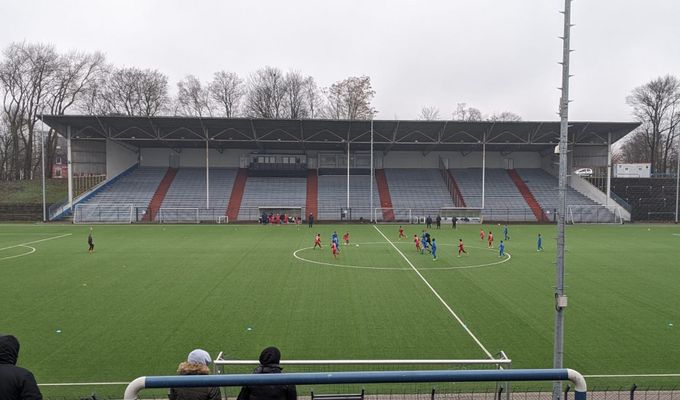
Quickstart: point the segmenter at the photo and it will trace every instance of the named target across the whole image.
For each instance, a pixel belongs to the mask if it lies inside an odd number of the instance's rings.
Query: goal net
[[[408,208],[381,208],[379,207],[374,209],[374,221],[377,223],[413,223],[417,222],[417,216],[415,216],[412,209]]]
[[[127,224],[132,223],[134,206],[131,204],[77,204],[74,209],[73,222],[77,224],[98,223],[106,223],[113,224],[118,223],[122,224],[127,223]]]
[[[452,221],[455,217],[457,224],[479,224],[483,223],[483,208],[455,207],[444,207],[439,210],[442,219],[442,223],[452,223]]]
[[[218,224],[227,224],[229,223],[229,219],[228,216],[224,215],[217,217],[216,222]]]
[[[623,224],[623,219],[619,207],[609,207],[601,205],[569,205],[567,211],[567,221],[572,224],[585,223],[616,224]]]
[[[199,223],[199,213],[198,208],[177,208],[161,207],[159,210],[159,214],[158,218],[160,223]]]

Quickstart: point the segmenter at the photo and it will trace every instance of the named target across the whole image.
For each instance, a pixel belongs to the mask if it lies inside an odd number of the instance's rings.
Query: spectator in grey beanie
[[[187,361],[179,364],[177,371],[179,375],[210,375],[209,365],[211,364],[212,360],[209,354],[205,350],[199,349],[195,349],[187,356]],[[193,387],[191,388],[171,388],[168,396],[170,400],[221,400],[221,394],[218,387]]]
[[[9,335],[0,335],[0,399],[5,400],[41,400],[42,396],[40,392],[33,374],[29,371],[16,365],[19,353],[20,345],[16,337]]]
[[[237,400],[297,400],[297,394],[295,385],[259,385],[257,386],[244,386],[239,393]],[[280,362],[281,354],[278,348],[272,346],[264,349],[261,353],[259,359],[260,365],[254,369],[253,373],[257,374],[264,373],[282,373],[282,369],[279,364]]]

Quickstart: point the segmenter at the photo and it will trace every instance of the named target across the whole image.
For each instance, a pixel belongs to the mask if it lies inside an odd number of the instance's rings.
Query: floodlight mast
[[[556,270],[555,305],[555,320],[553,368],[561,368],[563,364],[564,322],[564,309],[566,305],[566,297],[564,293],[564,268],[566,205],[567,166],[568,148],[568,116],[569,94],[570,39],[571,17],[571,0],[565,0],[564,17],[564,33],[562,38],[563,42],[562,79],[560,105],[559,179],[558,185],[559,199],[557,234]],[[562,383],[556,380],[553,384],[553,400],[559,400],[562,393]]]

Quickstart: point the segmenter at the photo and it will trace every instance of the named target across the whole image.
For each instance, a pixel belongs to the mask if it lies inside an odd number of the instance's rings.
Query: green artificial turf
[[[546,368],[552,365],[554,311],[553,288],[555,280],[554,226],[511,226],[506,249],[512,258],[502,258],[479,240],[479,224],[431,231],[439,244],[439,260],[416,253],[411,239],[423,226],[406,225],[407,239],[398,241],[396,225],[378,225],[399,252],[371,225],[321,225],[312,229],[291,226],[193,225],[94,226],[95,254],[87,254],[87,226],[55,225],[0,225],[0,332],[16,334],[22,344],[19,364],[32,370],[40,383],[89,382],[127,382],[138,376],[174,374],[178,363],[194,348],[205,348],[215,357],[221,350],[228,359],[256,359],[262,347],[277,345],[286,359],[347,359],[486,358],[484,348],[494,355],[503,349],[513,361],[513,368]],[[567,230],[566,291],[570,299],[565,318],[565,366],[589,375],[678,373],[680,354],[680,227],[638,225],[610,226],[574,225]],[[43,387],[45,395],[75,397],[96,391],[99,395],[120,396],[125,386]],[[608,386],[610,381],[624,386],[634,382],[662,387],[671,383],[665,378],[590,379],[591,383]],[[351,246],[343,246],[336,261],[327,247],[332,230],[351,232]],[[414,267],[470,329],[470,336],[413,269]],[[464,238],[469,256],[455,257],[457,238]],[[324,249],[310,249],[316,232],[322,233]],[[536,252],[536,233],[543,232],[545,252]],[[502,227],[483,225],[484,230],[493,230],[498,244]]]

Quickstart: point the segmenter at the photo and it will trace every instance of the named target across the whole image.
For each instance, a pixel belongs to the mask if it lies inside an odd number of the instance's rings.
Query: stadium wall
[[[84,175],[102,175],[106,173],[107,163],[107,147],[105,141],[81,140],[72,140],[72,160],[73,172],[75,176]]]
[[[118,175],[122,172],[139,162],[139,150],[134,151],[131,146],[126,147],[113,140],[108,139],[106,142],[106,175],[108,180]]]
[[[421,152],[415,152],[394,151],[387,154],[383,157],[383,168],[439,168],[439,157],[449,160],[449,168],[481,168],[482,164],[482,152],[473,152],[465,154],[458,152],[432,152],[423,156]],[[540,154],[537,152],[514,152],[504,155],[499,152],[487,152],[486,157],[486,168],[506,168],[506,159],[513,159],[514,168],[541,168],[542,163]]]
[[[425,155],[418,151],[392,151],[385,154],[376,151],[375,162],[377,168],[439,168],[439,158],[448,159],[450,168],[482,168],[482,152],[465,153],[459,152],[431,152]],[[179,155],[180,168],[200,168],[205,167],[205,150],[201,148],[184,148],[178,153],[169,148],[140,148],[139,153],[139,162],[141,167],[168,167],[171,154]],[[498,152],[487,152],[486,159],[486,168],[506,168],[507,159],[513,159],[514,168],[541,168],[548,169],[552,159],[542,158],[538,152],[513,152],[505,155]],[[111,143],[106,147],[109,154],[108,168],[108,176],[114,176],[116,171],[124,170],[137,161],[137,154],[115,143]],[[209,153],[211,168],[241,168],[241,158],[254,152],[250,149],[226,149],[220,152],[212,148]],[[308,167],[313,168],[317,165],[316,159],[318,152],[307,152]],[[292,152],[282,152],[288,154]]]
[[[143,167],[168,167],[171,153],[178,154],[180,162],[180,167],[187,168],[194,168],[205,167],[205,150],[202,148],[184,148],[178,153],[171,149],[167,148],[142,148],[140,152],[140,165]],[[239,149],[226,149],[221,153],[215,149],[210,149],[209,154],[210,167],[215,168],[239,168],[240,164],[240,157],[245,154],[250,154],[253,150]]]

